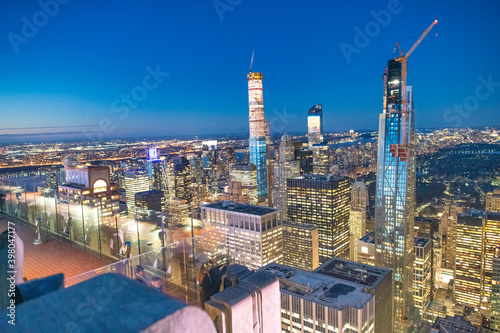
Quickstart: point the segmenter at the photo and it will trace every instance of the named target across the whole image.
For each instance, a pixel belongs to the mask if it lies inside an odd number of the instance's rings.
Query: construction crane
[[[423,33],[411,48],[406,54],[403,53],[399,44],[399,42],[395,42],[400,53],[400,56],[396,57],[394,61],[400,62],[402,66],[401,72],[401,92],[402,96],[401,100],[402,122],[402,143],[399,145],[391,145],[390,149],[393,156],[400,156],[402,161],[406,161],[407,157],[408,141],[407,125],[408,117],[408,110],[406,89],[407,67],[407,60],[408,58],[437,22],[439,22],[436,19]]]

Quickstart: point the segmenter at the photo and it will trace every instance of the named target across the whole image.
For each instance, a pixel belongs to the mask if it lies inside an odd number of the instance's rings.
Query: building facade
[[[429,238],[419,237],[414,238],[415,243],[414,248],[415,255],[413,285],[413,295],[415,306],[418,310],[421,318],[431,300],[432,268],[432,242]]]
[[[278,167],[276,168],[275,185],[275,191],[274,206],[278,211],[278,215],[281,220],[287,220],[287,179],[300,176],[300,162],[295,159],[295,152],[293,144],[289,135],[286,134],[282,136],[279,148],[279,158]]]
[[[500,333],[500,247],[497,247],[495,254],[492,261],[492,282],[491,305],[491,315],[490,332],[495,333]]]
[[[124,177],[124,185],[126,193],[126,200],[129,217],[135,217],[136,213],[135,198],[135,194],[140,192],[149,191],[150,189],[149,176],[148,178],[147,172],[140,170],[131,170],[125,172]]]
[[[271,263],[259,270],[259,272],[267,272],[276,276],[280,280],[281,306],[281,331],[289,333],[294,332],[323,332],[327,333],[336,332],[392,332],[392,301],[390,296],[391,284],[391,274],[389,270],[338,259],[332,259],[312,272],[306,271],[289,266]]]
[[[457,218],[456,251],[456,265],[454,278],[456,307],[462,309],[466,305],[474,308],[479,309],[481,304],[482,284],[483,245],[483,217],[461,214],[459,214]]]
[[[319,250],[320,264],[325,262],[333,257],[347,258],[349,255],[349,205],[350,191],[348,178],[344,177],[340,177],[316,175],[304,175],[304,176],[293,178],[287,180],[287,215],[289,220],[293,222],[311,224],[318,227],[319,239]]]
[[[497,189],[493,192],[487,193],[486,198],[486,211],[493,212],[500,212],[500,189]]]
[[[351,250],[350,259],[357,262],[357,249],[356,242],[366,234],[366,225],[367,213],[369,201],[368,192],[364,183],[365,182],[357,181],[356,180],[351,190],[350,218],[350,244]]]
[[[357,240],[356,244],[357,254],[356,259],[357,257],[357,262],[369,265],[375,265],[375,232],[370,232],[361,238]]]
[[[250,128],[249,153],[250,163],[256,166],[257,180],[257,193],[260,201],[266,201],[268,196],[267,153],[266,129],[264,113],[263,92],[263,77],[262,73],[254,72],[249,72],[247,75],[248,84],[249,106],[249,120]]]
[[[318,228],[313,225],[283,221],[283,264],[305,270],[311,271],[315,269],[319,266]]]
[[[271,208],[224,201],[206,205],[202,207],[202,215],[203,223],[206,228],[213,228],[223,234],[226,238],[227,252],[232,262],[246,266],[252,269],[257,269],[271,262],[282,262],[283,258],[282,229],[281,222],[277,217],[277,209]]]

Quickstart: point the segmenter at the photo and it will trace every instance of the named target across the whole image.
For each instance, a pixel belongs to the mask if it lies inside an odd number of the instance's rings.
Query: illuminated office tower
[[[392,301],[390,295],[392,278],[390,270],[335,258],[330,260],[312,272],[307,271],[286,265],[272,263],[258,270],[258,272],[267,272],[276,276],[280,281],[281,307],[281,332],[291,333],[295,332],[352,333],[356,332],[373,333],[377,332],[392,333]]]
[[[229,169],[230,179],[229,177],[230,182],[236,182],[241,183],[241,200],[233,200],[239,202],[247,202],[251,204],[257,204],[259,200],[258,201],[257,188],[258,187],[257,180],[257,173],[255,165],[243,164],[232,164]]]
[[[274,197],[274,207],[278,209],[278,215],[281,220],[287,220],[287,179],[296,177],[300,175],[300,162],[295,159],[295,153],[293,144],[289,135],[286,134],[282,136],[279,148],[279,158],[278,165],[276,169]]]
[[[202,184],[203,176],[203,171],[200,159],[198,156],[195,155],[190,158],[189,163],[190,161],[191,172],[193,183]]]
[[[318,144],[312,145],[311,150],[312,150],[313,158],[312,167],[313,165],[313,174],[326,175],[330,174],[329,151],[329,147],[325,142]]]
[[[318,226],[319,240],[319,255],[321,264],[333,257],[349,258],[349,200],[350,194],[349,179],[345,177],[340,177],[316,175],[305,175],[287,180],[287,216],[290,221],[298,223],[304,223]]]
[[[402,82],[402,63],[394,60],[389,61],[383,76],[384,82],[384,99],[383,112],[380,116],[379,127],[377,174],[375,201],[375,230],[376,262],[377,266],[393,269],[394,309],[395,331],[406,331],[413,318],[413,275],[414,247],[415,175],[415,129],[414,107],[411,86],[407,86]]]
[[[272,207],[274,206],[274,189],[273,185],[275,181],[275,172],[274,170],[275,166],[274,161],[271,157],[271,135],[270,122],[266,120],[265,125],[266,151],[267,155],[266,154],[267,168],[267,180],[268,188],[267,186],[268,193],[267,202],[267,206]]]
[[[323,120],[322,105],[318,104],[310,108],[308,112],[308,116],[307,120],[308,126],[308,140],[309,148],[311,149],[313,145],[323,143],[324,140],[323,135]]]
[[[310,271],[316,269],[319,265],[318,231],[317,227],[313,225],[283,221],[283,264]]]
[[[414,244],[415,259],[414,263],[413,294],[416,309],[417,308],[419,310],[420,316],[424,313],[431,300],[431,285],[432,281],[431,277],[432,271],[432,242],[429,238],[419,237],[414,237]]]
[[[481,300],[483,249],[483,217],[470,215],[460,214],[457,220],[456,249],[456,267],[454,279],[455,283],[455,298],[457,310],[465,305],[479,309]]]
[[[442,214],[440,223],[439,230],[443,238],[443,267],[454,271],[456,263],[456,248],[457,218],[458,214],[462,214],[464,212],[462,207],[449,205],[445,206]]]
[[[148,149],[147,168],[148,175],[150,182],[151,190],[163,190],[164,179],[163,179],[165,174],[163,164],[161,160],[158,157],[157,149],[155,148]]]
[[[254,72],[250,72],[247,74],[248,84],[249,106],[249,120],[250,128],[249,153],[250,163],[255,165],[257,174],[257,192],[259,201],[264,202],[266,201],[268,196],[267,153],[266,130],[266,126],[264,114],[262,73]]]
[[[192,200],[191,185],[192,178],[191,174],[191,170],[189,162],[185,156],[177,156],[172,159],[173,165],[174,178],[175,186],[174,185],[175,196],[174,197],[186,200],[189,205]]]
[[[366,188],[365,183],[361,181],[355,181],[355,182],[351,190],[350,219],[350,248],[351,250],[350,259],[357,262],[357,241],[365,235],[366,231],[366,224],[368,204],[369,203],[368,192]]]
[[[482,309],[488,311],[490,310],[490,302],[492,290],[493,266],[493,260],[497,252],[497,250],[500,245],[500,213],[486,212],[484,218],[484,252],[483,275],[484,279],[483,284]]]
[[[257,269],[269,263],[274,262],[281,263],[283,258],[282,229],[281,222],[277,217],[277,210],[272,208],[224,201],[206,205],[202,207],[202,217],[203,223],[208,229],[215,228],[219,232],[226,235],[227,252],[233,263],[244,265],[251,269]]]
[[[500,189],[497,189],[493,192],[487,193],[486,200],[486,211],[491,212],[500,212]]]
[[[136,213],[135,206],[135,194],[141,192],[148,191],[150,190],[149,179],[147,173],[141,170],[131,170],[125,172],[124,179],[124,185],[126,193],[126,200],[128,212],[128,216],[135,217]]]
[[[495,254],[492,261],[492,282],[491,305],[491,317],[490,332],[495,333],[500,333],[500,247],[497,247]]]

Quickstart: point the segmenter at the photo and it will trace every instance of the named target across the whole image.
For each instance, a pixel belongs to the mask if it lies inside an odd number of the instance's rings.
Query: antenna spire
[[[252,53],[251,61],[249,69],[249,71],[250,73],[252,68],[254,57],[254,49]]]

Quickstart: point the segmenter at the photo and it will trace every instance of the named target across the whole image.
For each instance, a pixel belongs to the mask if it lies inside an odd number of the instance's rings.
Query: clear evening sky
[[[311,105],[323,103],[325,132],[354,129],[377,129],[383,94],[382,76],[387,60],[392,57],[396,41],[400,41],[403,51],[408,51],[420,35],[435,19],[439,21],[408,60],[408,84],[413,85],[418,127],[439,127],[500,125],[500,24],[498,19],[500,2],[455,0],[347,1],[332,0],[324,1],[183,0],[120,1],[42,0],[37,1],[1,1],[0,6],[0,54],[2,61],[0,85],[0,143],[12,139],[49,137],[44,133],[60,133],[49,138],[90,137],[153,136],[193,135],[248,132],[248,102],[246,77],[253,49],[256,53],[252,70],[263,72],[265,113],[275,132],[306,132],[306,114]]]

